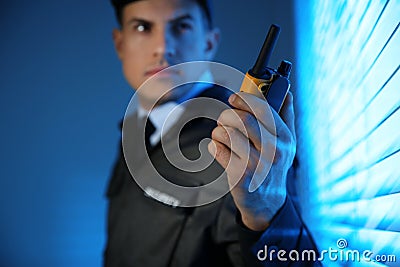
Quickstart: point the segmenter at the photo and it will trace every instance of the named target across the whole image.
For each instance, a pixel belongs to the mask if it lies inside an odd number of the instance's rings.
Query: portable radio
[[[246,74],[241,86],[240,91],[251,93],[257,96],[265,98],[272,108],[279,113],[290,86],[289,77],[292,65],[290,61],[283,60],[277,70],[268,67],[268,63],[279,35],[280,27],[276,25],[272,24],[270,28],[255,64]],[[256,86],[251,83],[254,82]]]

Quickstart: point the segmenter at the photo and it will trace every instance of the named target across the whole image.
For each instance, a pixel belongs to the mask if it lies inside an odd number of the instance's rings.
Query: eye
[[[137,23],[133,25],[133,29],[138,32],[142,32],[144,33],[149,32],[151,31],[151,27],[150,23],[144,22],[137,22]]]
[[[184,30],[188,30],[192,28],[191,24],[184,22],[179,23],[179,29]]]
[[[183,21],[180,21],[175,24],[173,28],[176,33],[184,33],[193,29],[193,27],[191,23]]]

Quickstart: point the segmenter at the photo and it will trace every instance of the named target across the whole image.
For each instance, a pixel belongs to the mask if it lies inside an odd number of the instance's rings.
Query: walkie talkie
[[[251,93],[260,97],[263,95],[272,108],[279,113],[290,86],[289,77],[292,65],[289,61],[283,60],[277,70],[276,70],[267,66],[280,32],[280,27],[276,25],[272,24],[270,28],[256,62],[254,66],[246,73],[246,77],[243,81],[241,86],[240,91]],[[257,87],[252,84],[253,81]]]

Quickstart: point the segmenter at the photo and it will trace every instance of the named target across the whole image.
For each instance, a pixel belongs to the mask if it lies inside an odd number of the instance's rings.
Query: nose
[[[156,59],[157,58],[161,60],[164,59],[168,61],[171,59],[171,58],[175,53],[173,36],[165,29],[160,29],[157,33],[155,37],[155,47],[153,55]]]

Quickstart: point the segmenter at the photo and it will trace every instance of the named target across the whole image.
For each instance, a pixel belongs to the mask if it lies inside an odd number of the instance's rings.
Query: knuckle
[[[236,134],[235,130],[233,128],[229,127],[227,127],[226,129],[225,127],[224,135],[224,139],[225,137],[227,141],[229,141],[233,139],[235,134]]]
[[[295,144],[291,142],[285,143],[280,142],[275,151],[274,159],[273,162],[274,164],[280,162],[285,162],[293,160],[294,156],[296,152],[296,146]]]
[[[297,139],[295,134],[292,134],[291,137],[291,143],[290,141],[291,145],[292,146],[296,147],[297,143]]]
[[[251,129],[259,129],[257,121],[254,116],[248,113],[242,113],[244,114],[240,114],[240,118],[242,125],[243,129],[247,132]]]
[[[231,109],[226,109],[222,111],[219,116],[218,120],[219,122],[223,122],[228,119],[231,115],[233,110]]]
[[[227,150],[223,148],[219,147],[218,148],[216,151],[216,157],[224,161],[224,162],[228,162],[230,157],[230,156]]]
[[[260,156],[261,156],[259,152],[254,150],[253,149],[250,158],[248,162],[248,169],[254,172],[259,164],[262,164]]]
[[[211,138],[214,139],[219,139],[217,138],[218,136],[218,129],[219,127],[218,126],[212,130],[211,134]]]
[[[249,113],[245,112],[247,113],[241,113],[239,116],[241,120],[245,125],[249,125],[252,121],[252,117]]]
[[[226,129],[222,131],[222,138],[225,144],[226,142],[226,144],[230,143],[231,137],[227,130]]]
[[[273,161],[274,164],[281,161],[283,157],[284,153],[283,153],[282,149],[277,149],[276,148],[275,153]]]

